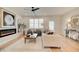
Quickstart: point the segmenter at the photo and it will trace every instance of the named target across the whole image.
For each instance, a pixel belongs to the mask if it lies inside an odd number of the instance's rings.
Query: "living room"
[[[24,51],[26,52],[31,51],[35,51],[33,52],[38,51],[38,52],[43,51],[48,52],[57,51],[55,52],[60,51],[79,51],[78,49],[79,43],[78,44],[79,36],[79,21],[78,17],[79,13],[77,12],[79,12],[79,8],[77,7],[4,7],[2,8],[1,6],[0,11],[0,50],[3,51],[7,51],[5,52],[10,51],[20,51],[18,52]],[[73,44],[73,45],[70,44],[74,43]],[[77,21],[74,21],[75,20]]]

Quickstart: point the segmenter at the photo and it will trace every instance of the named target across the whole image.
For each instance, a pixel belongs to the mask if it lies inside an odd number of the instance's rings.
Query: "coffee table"
[[[26,45],[26,40],[34,40],[35,41],[37,37],[37,34],[36,36],[35,34],[30,36],[26,35],[24,37],[24,42]]]

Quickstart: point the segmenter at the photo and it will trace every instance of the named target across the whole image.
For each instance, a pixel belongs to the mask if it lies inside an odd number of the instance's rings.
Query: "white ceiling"
[[[76,8],[74,7],[38,7],[40,8],[37,12],[36,10],[36,15],[44,16],[49,15],[62,15]],[[9,9],[10,11],[10,9],[14,11],[20,15],[23,16],[32,16],[33,14],[31,10],[33,8],[29,7],[4,7],[5,9]]]

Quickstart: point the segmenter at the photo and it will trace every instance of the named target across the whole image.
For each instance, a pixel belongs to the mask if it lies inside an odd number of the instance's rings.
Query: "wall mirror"
[[[69,22],[68,23],[68,28],[74,29],[72,28],[76,29],[78,26],[79,28],[79,16],[72,16]]]

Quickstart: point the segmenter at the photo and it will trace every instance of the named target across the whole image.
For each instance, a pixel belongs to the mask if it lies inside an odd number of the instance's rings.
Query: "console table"
[[[67,31],[69,32],[67,35],[68,37],[75,40],[79,40],[79,31],[75,30],[71,30]]]

